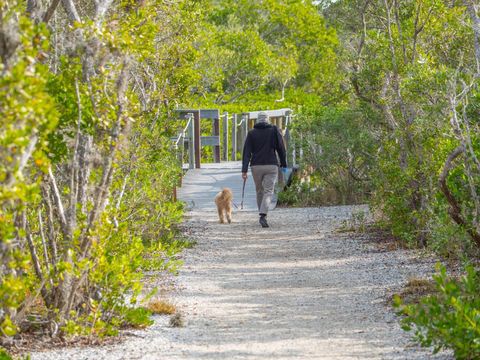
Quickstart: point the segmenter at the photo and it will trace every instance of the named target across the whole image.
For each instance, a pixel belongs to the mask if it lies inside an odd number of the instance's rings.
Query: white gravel
[[[367,210],[363,207],[340,206],[332,207],[276,210],[269,215],[270,229],[259,228],[256,214],[251,212],[237,212],[231,225],[218,225],[215,212],[192,212],[186,224],[198,244],[184,253],[185,265],[174,282],[176,290],[166,295],[180,309],[186,324],[181,328],[168,327],[169,317],[156,315],[154,325],[145,330],[133,331],[134,335],[115,345],[63,349],[32,354],[32,360],[45,359],[298,359],[452,359],[450,354],[430,355],[430,351],[418,348],[400,328],[397,317],[385,299],[411,277],[426,277],[430,275],[434,265],[433,259],[420,257],[417,252],[404,250],[380,252],[356,234],[338,232],[341,222],[351,217],[352,211]]]

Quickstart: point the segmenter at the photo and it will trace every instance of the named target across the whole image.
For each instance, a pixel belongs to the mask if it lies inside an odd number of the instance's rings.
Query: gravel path
[[[270,229],[262,229],[258,226],[256,214],[251,212],[237,212],[231,225],[219,225],[214,212],[193,212],[185,224],[198,244],[184,253],[185,264],[175,281],[175,290],[168,295],[183,315],[185,326],[180,328],[169,327],[167,316],[156,316],[154,325],[145,330],[138,331],[119,344],[100,347],[66,349],[33,354],[31,359],[293,359],[451,359],[448,354],[434,356],[412,344],[408,335],[401,330],[386,297],[412,277],[425,277],[430,275],[434,261],[420,258],[416,252],[403,250],[384,252],[378,251],[359,236],[338,231],[343,221],[350,218],[353,211],[367,210],[361,207],[342,206],[304,209],[277,209],[269,215]]]

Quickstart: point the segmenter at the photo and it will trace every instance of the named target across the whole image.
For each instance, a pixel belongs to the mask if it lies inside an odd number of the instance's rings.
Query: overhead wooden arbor
[[[231,134],[232,136],[232,146],[231,159],[235,161],[237,158],[237,153],[241,153],[246,136],[249,130],[253,128],[260,112],[266,113],[269,118],[270,123],[277,126],[283,132],[287,145],[290,137],[289,128],[289,123],[291,122],[292,110],[288,108],[283,109],[273,110],[263,110],[248,112],[240,114],[234,114],[232,119],[233,123]]]
[[[221,115],[218,109],[180,109],[176,110],[178,119],[188,120],[186,126],[177,138],[175,138],[175,145],[179,152],[179,161],[183,162],[184,144],[188,145],[189,168],[201,168],[201,159],[202,147],[209,146],[213,146],[213,159],[215,163],[231,160],[236,161],[239,153],[241,153],[246,136],[249,130],[252,129],[260,112],[264,112],[268,115],[270,123],[276,125],[283,133],[287,147],[289,146],[290,138],[290,134],[289,125],[291,121],[292,113],[292,109],[287,109],[269,110],[262,110],[230,115],[226,112]],[[201,136],[201,120],[208,120],[212,121],[212,135]],[[222,119],[222,130],[220,135],[220,119]]]

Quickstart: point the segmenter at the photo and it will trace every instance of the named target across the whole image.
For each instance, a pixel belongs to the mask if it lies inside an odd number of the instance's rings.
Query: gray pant
[[[269,209],[278,175],[278,165],[255,165],[251,166],[251,170],[255,185],[256,191],[257,205],[260,213],[267,214]]]

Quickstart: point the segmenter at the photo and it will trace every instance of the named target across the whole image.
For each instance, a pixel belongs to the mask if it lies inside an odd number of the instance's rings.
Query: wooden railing
[[[194,169],[194,145],[193,147],[194,139],[194,130],[193,125],[194,113],[189,113],[185,116],[188,120],[186,125],[176,138],[174,138],[174,149],[178,160],[181,167],[183,168],[184,161],[184,157],[185,143],[189,144],[188,145],[188,159],[189,169]]]

